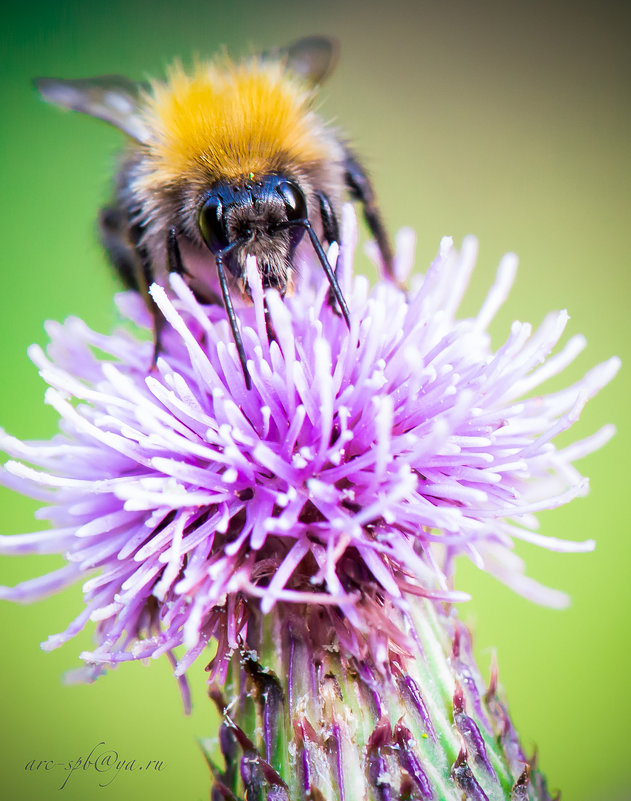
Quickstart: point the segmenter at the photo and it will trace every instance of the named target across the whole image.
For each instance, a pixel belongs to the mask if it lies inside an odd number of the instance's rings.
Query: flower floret
[[[375,620],[391,609],[403,617],[409,593],[451,601],[467,597],[453,588],[453,558],[464,554],[521,593],[557,606],[565,597],[524,577],[521,561],[510,551],[516,538],[556,550],[590,550],[593,542],[568,543],[537,533],[535,514],[586,492],[586,484],[572,462],[602,445],[613,433],[611,426],[576,444],[558,450],[553,439],[575,422],[585,402],[613,377],[619,362],[613,358],[565,390],[533,395],[542,382],[564,369],[584,347],[583,337],[573,337],[557,355],[550,355],[567,324],[567,312],[549,315],[534,334],[529,324],[514,322],[506,342],[494,352],[486,328],[509,292],[517,262],[511,254],[502,260],[495,283],[475,318],[455,317],[476,259],[476,243],[467,238],[460,253],[445,239],[427,275],[414,280],[410,294],[383,280],[371,290],[363,276],[352,276],[353,217],[346,211],[340,277],[351,312],[351,329],[328,303],[328,285],[316,270],[303,269],[298,292],[283,300],[274,291],[263,292],[254,259],[247,264],[253,304],[238,311],[253,389],[248,391],[222,309],[201,306],[180,276],[171,276],[170,292],[154,284],[151,295],[167,321],[161,358],[151,369],[151,344],[123,331],[101,336],[75,318],[47,327],[51,340],[47,355],[35,345],[29,353],[49,387],[45,400],[59,413],[61,432],[49,442],[23,443],[2,433],[0,445],[13,459],[3,466],[0,481],[49,504],[43,514],[54,526],[48,531],[2,538],[0,550],[8,554],[63,552],[68,564],[52,574],[1,591],[5,599],[32,601],[83,578],[86,607],[65,633],[49,639],[48,647],[60,645],[91,620],[97,623],[98,647],[83,658],[98,665],[154,656],[186,646],[176,672],[182,674],[212,638],[218,641],[218,667],[243,634],[254,609],[269,612],[277,603],[316,606],[352,651],[375,642]],[[151,320],[137,295],[121,296],[121,310],[135,323],[150,330]],[[413,242],[409,231],[398,239],[396,267],[400,280],[411,270]],[[384,629],[389,646],[405,649],[404,627],[395,615]]]

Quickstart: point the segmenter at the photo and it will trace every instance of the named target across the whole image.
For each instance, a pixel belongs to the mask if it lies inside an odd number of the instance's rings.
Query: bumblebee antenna
[[[215,256],[222,297],[241,365],[247,389],[250,390],[252,386],[251,378],[247,366],[247,361],[245,351],[236,316],[230,295],[225,273],[223,262],[223,257],[238,245],[242,244],[242,240],[236,240],[226,247],[218,251]]]
[[[231,329],[241,365],[247,389],[252,389],[251,379],[247,367],[247,360],[234,309],[229,292],[223,264],[223,256],[231,251],[237,245],[242,244],[243,240],[239,239],[219,251],[215,255],[223,302],[227,313]],[[169,272],[175,272],[182,276],[190,275],[184,266],[177,238],[177,232],[173,226],[168,232],[166,245],[167,253],[167,260]],[[154,351],[159,352],[159,344]]]
[[[350,329],[350,313],[346,302],[342,292],[335,272],[332,268],[323,249],[322,245],[317,235],[308,219],[293,220],[284,221],[278,224],[277,228],[286,228],[295,226],[299,226],[305,229],[309,236],[312,244],[329,282],[334,297],[338,304],[347,325]]]

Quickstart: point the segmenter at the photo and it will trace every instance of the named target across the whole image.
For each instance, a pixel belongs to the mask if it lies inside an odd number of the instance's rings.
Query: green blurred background
[[[343,44],[342,59],[324,93],[323,111],[348,133],[372,170],[389,229],[411,224],[418,232],[418,266],[424,270],[443,235],[477,234],[481,247],[479,265],[464,310],[473,312],[491,281],[502,252],[517,251],[521,266],[516,288],[493,328],[498,344],[515,318],[539,322],[548,310],[567,307],[571,312],[570,333],[585,332],[590,346],[556,387],[616,352],[629,362],[630,210],[629,12],[627,3],[525,2],[322,2],[313,3],[251,2],[39,2],[34,0],[3,9],[0,155],[2,191],[0,424],[13,434],[27,438],[48,437],[56,430],[55,415],[42,404],[43,386],[24,351],[31,342],[45,343],[42,321],[77,314],[105,332],[113,326],[113,280],[95,238],[95,211],[106,198],[121,136],[98,121],[59,112],[39,101],[30,83],[34,75],[74,77],[120,72],[136,78],[159,73],[172,58],[211,54],[225,44],[233,54],[271,47],[315,31],[337,35]],[[570,801],[631,798],[628,774],[629,665],[628,582],[631,542],[628,531],[629,367],[590,405],[572,436],[587,435],[608,420],[619,426],[615,440],[580,466],[591,479],[591,495],[541,517],[544,533],[578,539],[595,536],[599,546],[593,555],[564,556],[521,547],[533,577],[571,593],[573,605],[563,613],[535,607],[468,566],[459,571],[460,586],[475,597],[461,612],[475,630],[478,659],[486,676],[492,649],[497,649],[501,679],[526,748],[538,748],[541,768]],[[6,799],[91,798],[99,793],[118,799],[207,799],[208,777],[194,737],[213,734],[216,722],[204,697],[202,662],[190,671],[196,711],[186,720],[167,662],[125,665],[90,686],[63,686],[61,676],[91,644],[90,631],[50,655],[37,645],[78,613],[82,594],[77,588],[30,608],[3,604],[0,785]],[[25,774],[24,765],[32,759],[66,760],[83,755],[102,740],[126,758],[164,760],[162,773],[122,775],[102,790],[93,774],[75,774],[60,792],[61,774]],[[1,491],[3,534],[34,530],[34,503]],[[57,557],[1,560],[0,583],[13,584],[59,564]]]

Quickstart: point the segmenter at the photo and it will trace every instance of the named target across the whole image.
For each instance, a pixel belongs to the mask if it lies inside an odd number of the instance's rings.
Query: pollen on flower
[[[2,432],[0,445],[11,458],[0,473],[2,483],[48,503],[42,515],[52,522],[50,530],[1,538],[0,553],[63,553],[68,564],[53,573],[0,591],[3,598],[26,603],[83,580],[85,607],[64,633],[51,637],[45,647],[58,647],[94,620],[98,645],[82,659],[95,666],[160,655],[185,645],[175,673],[181,677],[212,639],[218,644],[210,675],[224,677],[230,654],[244,638],[253,615],[281,605],[300,605],[335,633],[338,646],[381,667],[393,652],[404,659],[408,649],[407,600],[412,596],[455,602],[468,597],[453,587],[453,558],[463,554],[522,594],[542,603],[562,605],[566,597],[529,579],[511,548],[515,538],[558,551],[590,551],[593,541],[565,542],[537,532],[534,514],[585,493],[586,484],[572,463],[605,443],[614,431],[610,426],[575,444],[557,449],[553,439],[575,422],[585,402],[614,377],[619,361],[604,362],[566,390],[533,396],[533,389],[568,366],[585,344],[576,336],[552,356],[567,321],[566,312],[551,314],[537,330],[516,322],[502,347],[493,351],[486,328],[509,292],[516,265],[513,255],[502,260],[495,283],[476,317],[459,319],[456,314],[476,259],[476,242],[467,238],[460,252],[446,239],[426,275],[415,278],[409,295],[384,280],[371,289],[365,278],[352,274],[355,221],[350,208],[345,209],[340,280],[351,311],[351,328],[327,305],[328,285],[318,269],[302,271],[300,291],[283,300],[273,291],[263,292],[254,261],[247,272],[255,304],[239,313],[252,390],[246,389],[239,360],[222,309],[201,306],[181,278],[173,274],[169,291],[155,284],[151,294],[168,322],[157,370],[151,371],[151,344],[122,331],[104,337],[74,318],[48,328],[52,340],[46,352],[34,346],[29,353],[49,386],[45,400],[60,414],[60,433],[48,442],[23,443]],[[122,312],[142,328],[152,326],[140,298],[128,293],[118,298]],[[413,236],[403,231],[397,243],[396,274],[402,280],[412,268]],[[263,303],[267,303],[274,336],[268,339]]]

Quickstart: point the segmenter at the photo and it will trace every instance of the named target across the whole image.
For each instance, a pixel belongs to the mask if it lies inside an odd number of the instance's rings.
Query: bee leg
[[[192,275],[187,269],[183,262],[175,228],[172,227],[169,231],[167,238],[166,250],[168,271],[176,273],[183,277],[194,279]],[[212,290],[206,287],[202,289],[193,285],[188,285],[197,301],[203,304],[222,305],[222,300],[220,296]]]
[[[99,227],[102,241],[116,271],[127,288],[137,291],[141,294],[153,319],[154,346],[152,367],[155,368],[161,349],[161,335],[164,325],[164,318],[149,293],[149,286],[154,282],[148,255],[144,247],[140,245],[141,229],[129,220],[133,215],[116,206],[102,208],[99,218]]]
[[[393,264],[393,253],[391,244],[383,223],[376,199],[376,195],[370,179],[364,168],[353,154],[347,149],[345,164],[345,182],[352,198],[361,202],[365,219],[371,233],[375,240],[382,258],[384,273],[389,279],[396,281]]]
[[[155,303],[152,301],[150,308],[153,319],[153,354],[151,366],[153,371],[156,369],[158,358],[160,357],[162,350],[162,334],[164,329],[165,319],[163,315]]]
[[[168,232],[166,246],[167,260],[167,264],[169,272],[174,272],[181,276],[190,276],[183,263],[177,237],[176,230],[172,226]]]
[[[303,227],[308,234],[317,256],[326,275],[329,282],[334,299],[339,305],[342,315],[350,328],[350,313],[337,279],[336,273],[329,263],[321,243],[309,220],[305,218],[304,219],[290,220],[278,223],[276,227],[277,230],[295,227]]]
[[[101,240],[118,275],[127,288],[143,293],[143,262],[146,254],[139,247],[133,232],[130,227],[127,214],[117,206],[101,208],[98,221]]]
[[[329,281],[330,289],[334,299],[339,305],[342,315],[350,328],[350,313],[337,279],[336,272],[332,269],[330,264],[315,231],[308,220],[298,221],[307,232],[321,264]]]
[[[152,366],[155,368],[162,349],[161,337],[164,330],[165,319],[156,304],[148,293],[149,287],[153,281],[147,261],[143,260],[143,281],[145,290],[149,299],[148,303],[150,311],[153,317],[154,347]],[[175,229],[173,226],[167,234],[166,246],[167,266],[169,274],[174,272],[182,276],[189,275],[183,263]]]
[[[340,243],[339,227],[337,217],[326,194],[321,192],[317,192],[320,208],[320,214],[322,222],[323,236],[326,241],[330,244],[333,242]],[[328,301],[333,310],[339,313],[334,291],[332,285],[329,290]],[[334,273],[337,279],[338,273],[338,267],[340,255],[338,251],[338,256],[335,264]]]
[[[136,282],[138,290],[144,299],[153,321],[153,355],[151,365],[152,370],[156,369],[157,362],[162,350],[162,343],[161,339],[164,327],[166,321],[162,313],[149,292],[149,289],[154,280],[149,260],[145,253],[144,248],[138,247],[138,263],[136,273]]]
[[[338,220],[327,195],[321,192],[316,192],[320,206],[320,213],[322,222],[324,239],[329,243],[336,242],[339,244],[340,241]]]
[[[264,315],[267,338],[268,338],[268,344],[274,341],[278,341],[269,310],[268,304],[266,298],[264,298]]]

